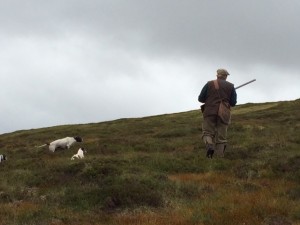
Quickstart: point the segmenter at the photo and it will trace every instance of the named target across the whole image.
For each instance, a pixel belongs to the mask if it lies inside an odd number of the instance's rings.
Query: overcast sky
[[[252,79],[258,80],[238,90],[238,104],[294,100],[300,97],[300,70],[299,66],[300,52],[300,0],[294,0],[213,0],[52,0],[0,0],[0,98],[1,102],[0,117],[0,134],[20,130],[68,124],[77,124],[106,121],[122,118],[134,118],[161,114],[182,112],[197,109],[200,105],[197,100],[199,93],[207,81],[214,79],[218,68],[226,68],[230,73],[228,80],[237,86]]]

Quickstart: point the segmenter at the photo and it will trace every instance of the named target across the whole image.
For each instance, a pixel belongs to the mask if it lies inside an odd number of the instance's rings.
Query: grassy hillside
[[[0,135],[0,154],[5,153],[10,159],[0,164],[0,225],[70,224],[75,225],[95,224],[132,225],[144,224],[149,225],[188,225],[192,224],[207,225],[295,225],[300,224],[300,99],[295,101],[257,104],[247,104],[238,106],[233,109],[232,123],[229,129],[229,146],[224,159],[207,159],[201,137],[202,114],[197,110],[174,114],[134,119],[122,119],[109,122],[78,125],[70,125],[22,131]],[[59,138],[79,135],[84,138],[84,143],[77,144],[68,150],[51,153],[45,148],[38,149],[33,147]],[[70,159],[82,145],[89,151],[85,159],[72,161]]]

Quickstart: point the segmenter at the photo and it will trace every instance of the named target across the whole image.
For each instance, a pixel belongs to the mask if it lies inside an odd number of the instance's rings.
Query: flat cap
[[[225,69],[218,69],[217,71],[217,75],[220,76],[225,76],[223,75],[227,76],[230,75],[228,71]]]

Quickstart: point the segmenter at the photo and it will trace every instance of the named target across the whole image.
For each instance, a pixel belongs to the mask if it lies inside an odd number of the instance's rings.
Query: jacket
[[[203,113],[203,117],[209,116],[213,116],[218,114],[218,111],[220,100],[220,96],[222,100],[230,104],[231,107],[235,106],[237,102],[237,95],[233,84],[225,80],[221,79],[217,79],[217,80],[219,84],[219,95],[218,92],[214,86],[214,82],[212,81],[207,82],[205,86],[203,87],[199,96],[198,99],[199,102],[205,103],[205,109]]]

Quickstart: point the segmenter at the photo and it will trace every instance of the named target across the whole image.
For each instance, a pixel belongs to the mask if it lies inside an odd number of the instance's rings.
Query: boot
[[[206,156],[207,158],[211,158],[212,159],[214,152],[214,148],[213,144],[206,144],[206,148],[207,152]]]
[[[218,157],[222,157],[223,158],[225,153],[226,145],[227,144],[217,144],[216,147],[215,151],[217,156]]]
[[[213,139],[212,137],[207,135],[203,135],[203,137],[202,137],[205,144],[207,153],[206,156],[208,158],[212,158],[214,153],[214,146]]]

